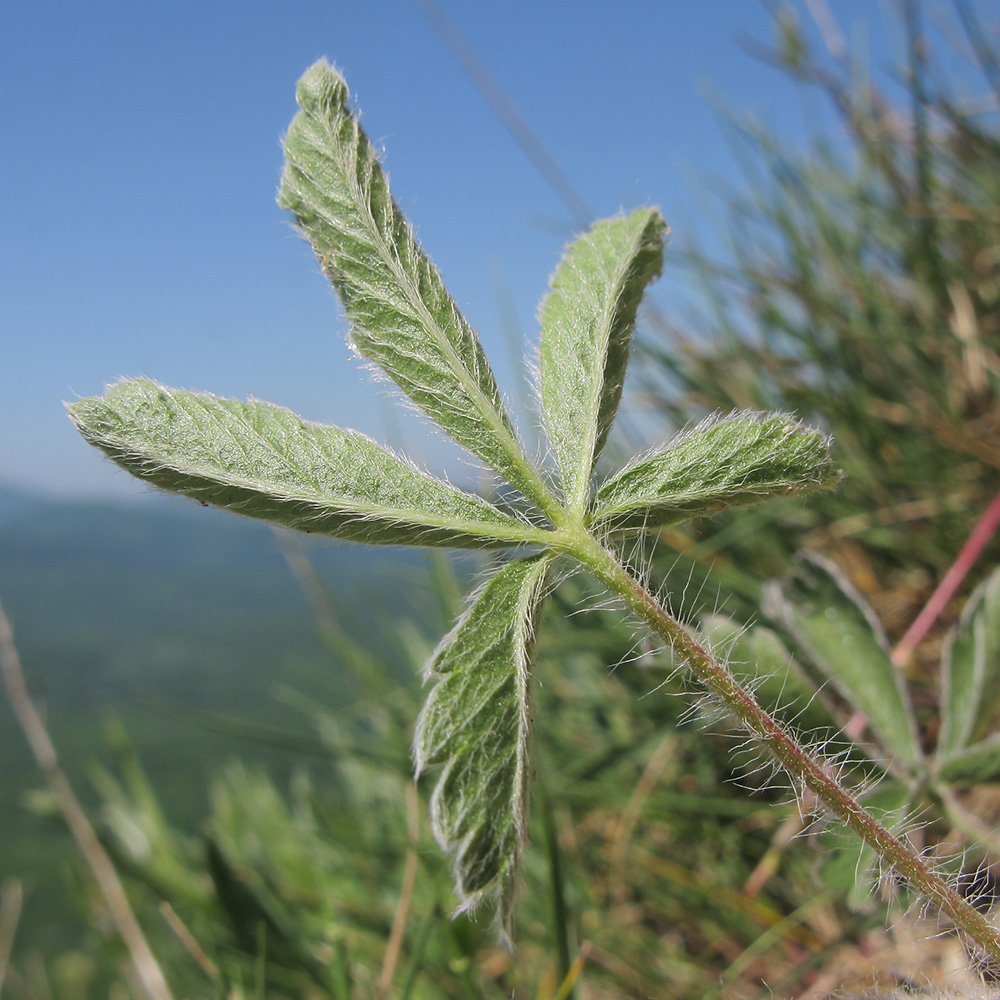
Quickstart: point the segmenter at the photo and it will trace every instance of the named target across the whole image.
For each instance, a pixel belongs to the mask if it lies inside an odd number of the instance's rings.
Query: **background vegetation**
[[[131,677],[135,663],[170,666],[169,697],[209,683],[204,704],[238,716],[251,678],[283,676],[303,695],[268,720],[260,742],[209,778],[203,766],[163,781],[162,761],[205,761],[205,729],[152,712],[127,719],[107,770],[97,771],[93,810],[176,995],[307,997],[588,997],[814,996],[867,981],[946,981],[964,957],[953,938],[932,938],[892,895],[852,894],[855,859],[817,833],[805,835],[786,794],[732,764],[722,723],[692,713],[681,681],[610,610],[563,617],[587,582],[572,578],[550,608],[539,659],[536,744],[539,763],[517,952],[501,950],[489,925],[449,917],[449,880],[428,832],[423,798],[411,791],[409,745],[421,695],[409,682],[457,607],[465,585],[448,562],[434,562],[407,604],[380,578],[378,601],[353,599],[336,585],[360,571],[317,554],[321,577],[292,556],[314,616],[297,600],[270,534],[256,534],[221,554],[224,579],[199,568],[207,590],[193,593],[184,618],[198,627],[182,647],[174,621],[155,621],[170,587],[192,587],[169,573],[177,542],[131,577],[125,550],[107,578],[120,600],[91,608],[93,563],[68,559],[80,537],[107,541],[113,534],[73,528],[73,545],[51,534],[50,582],[62,575],[63,596],[47,606],[25,599],[46,567],[37,547],[9,564],[25,576],[0,584],[23,637],[22,655],[31,672],[46,676],[53,730],[67,760],[79,760],[84,737],[57,707],[87,700],[80,676]],[[826,51],[813,51],[789,14],[779,18],[774,61],[798,83],[828,94],[842,127],[804,153],[787,150],[762,127],[742,126],[749,184],[727,209],[730,244],[720,255],[679,248],[676,258],[699,282],[699,305],[683,323],[649,315],[643,344],[645,397],[675,426],[712,409],[787,407],[833,432],[848,479],[837,494],[701,522],[692,530],[669,530],[648,553],[651,574],[695,622],[718,607],[740,622],[760,618],[765,581],[784,575],[802,547],[829,556],[876,611],[892,642],[903,636],[1000,490],[1000,310],[1000,59],[995,37],[956,1],[947,37],[923,24],[917,3],[903,3],[898,26],[906,54],[895,97],[876,90],[829,30]],[[88,927],[50,940],[27,908],[3,986],[15,997],[127,995],[123,954],[84,870],[67,875]],[[945,634],[973,589],[997,563],[997,542],[990,541],[905,667],[928,750],[938,737],[938,670]],[[988,862],[975,888],[992,898],[995,857],[937,803],[927,802],[926,847],[970,848],[969,863]],[[131,648],[123,675],[83,633],[103,631],[115,606],[126,609]],[[992,782],[956,788],[962,814],[990,830],[1000,809]],[[3,811],[31,836],[14,860],[40,848],[40,820],[25,820],[10,787]],[[199,522],[194,554],[225,545],[229,528]],[[397,611],[390,627],[369,622],[377,606]],[[264,761],[263,743],[285,743],[286,755]],[[149,525],[134,526],[148,551]],[[22,522],[10,542],[29,539]]]

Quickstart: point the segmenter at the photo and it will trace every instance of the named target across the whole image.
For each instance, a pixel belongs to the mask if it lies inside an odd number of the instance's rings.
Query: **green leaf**
[[[968,599],[955,629],[950,633],[942,659],[942,730],[937,750],[938,760],[943,760],[960,750],[980,735],[991,716],[1000,692],[1000,569],[996,569]]]
[[[886,751],[905,767],[914,767],[922,758],[912,706],[899,674],[890,659],[887,639],[876,616],[864,599],[836,567],[819,557],[809,556],[801,559],[779,588],[772,588],[765,599],[765,611],[785,629],[793,640],[793,647],[823,678],[828,678],[853,708],[864,713],[870,728]]]
[[[1000,780],[1000,733],[994,735],[973,745],[956,751],[941,762],[938,773],[940,778],[949,783],[986,783]]]
[[[701,631],[705,641],[742,685],[752,690],[759,703],[770,713],[792,720],[799,727],[810,730],[823,729],[831,731],[836,728],[836,723],[817,694],[816,688],[803,674],[779,636],[764,626],[745,627],[723,615],[711,615],[703,621]]]
[[[523,453],[479,340],[442,284],[440,274],[417,243],[407,221],[392,198],[375,150],[348,105],[349,91],[342,77],[323,60],[309,69],[298,84],[297,99],[301,109],[292,122],[285,141],[286,162],[278,203],[293,212],[299,227],[310,242],[325,274],[334,286],[353,325],[352,338],[357,352],[379,365],[409,397],[453,437],[543,508],[551,498]]]
[[[241,402],[166,388],[147,379],[118,382],[103,396],[84,399],[69,406],[70,415],[85,438],[134,475],[157,486],[252,517],[275,521],[302,530],[373,543],[474,547],[497,547],[544,541],[547,533],[515,520],[479,498],[459,491],[421,472],[360,433],[304,421],[287,409],[261,402]]]
[[[435,682],[417,724],[414,753],[418,776],[428,766],[443,765],[431,798],[431,817],[436,840],[452,859],[454,878],[462,912],[473,907],[486,896],[499,897],[501,924],[509,931],[520,854],[527,835],[530,653],[533,629],[551,556],[543,555],[506,564],[477,592],[466,611],[433,655],[425,675]]]
[[[711,417],[672,440],[662,450],[638,460],[606,482],[596,494],[591,518],[595,529],[615,531],[661,527],[696,516],[753,505],[775,497],[808,493],[834,485],[841,478],[830,458],[831,441],[826,435],[783,413],[738,412],[726,418]]]
[[[584,513],[594,464],[603,447],[620,402],[637,310],[647,284],[661,273],[666,225],[657,209],[642,209],[629,216],[601,221],[570,245],[553,277],[550,291],[541,308],[540,392],[550,438],[561,474],[567,508]]]

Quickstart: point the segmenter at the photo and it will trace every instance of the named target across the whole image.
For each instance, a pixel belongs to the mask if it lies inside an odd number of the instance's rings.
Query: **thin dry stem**
[[[823,38],[824,43],[831,56],[838,61],[844,60],[848,54],[848,48],[847,43],[826,0],[805,0],[806,6]]]
[[[19,922],[23,899],[23,891],[21,882],[17,879],[10,879],[4,883],[0,897],[0,994],[2,994],[3,984],[5,979],[17,926]]]
[[[149,1000],[173,1000],[168,984],[135,916],[113,864],[81,807],[58,761],[57,753],[42,719],[29,696],[11,625],[0,602],[0,671],[7,694],[26,739],[63,817],[75,839],[98,886],[115,925],[129,953],[138,981]]]
[[[631,838],[645,803],[668,764],[675,746],[672,736],[667,736],[660,742],[645,769],[626,807],[618,821],[611,852],[614,875],[613,883],[622,901],[625,897],[626,889],[626,866]]]
[[[215,982],[219,982],[219,971],[216,965],[200,945],[191,932],[178,915],[169,902],[163,901],[160,905],[159,909],[166,922],[192,957],[201,968],[209,979]]]
[[[385,954],[378,986],[378,995],[382,998],[388,998],[391,992],[392,984],[401,951],[403,939],[409,915],[418,867],[417,847],[419,832],[419,804],[415,785],[410,782],[407,786],[407,801],[408,833],[410,844],[406,857],[402,888]]]
[[[770,846],[753,870],[743,886],[743,894],[749,898],[754,898],[761,892],[778,869],[782,855],[786,847],[806,828],[807,824],[800,809],[791,811],[774,833]]]
[[[578,953],[559,988],[551,1000],[568,1000],[586,964],[587,959],[592,949],[590,942],[585,941],[581,946]]]

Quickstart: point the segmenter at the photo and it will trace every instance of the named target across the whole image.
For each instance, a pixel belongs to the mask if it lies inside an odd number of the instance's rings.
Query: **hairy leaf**
[[[312,245],[323,270],[336,289],[353,324],[352,338],[358,352],[379,365],[413,401],[455,438],[526,495],[536,500],[544,492],[517,439],[488,362],[476,335],[444,287],[439,272],[423,252],[394,200],[373,146],[348,106],[349,91],[342,77],[323,60],[309,69],[299,83],[296,96],[301,109],[292,122],[285,143],[286,162],[278,203],[293,212],[298,225]]]
[[[561,474],[567,507],[582,513],[586,505],[594,463],[603,447],[620,402],[637,310],[646,285],[662,271],[665,224],[657,209],[642,209],[629,216],[601,221],[570,245],[552,279],[551,291],[541,307],[540,390],[549,435]]]
[[[616,530],[652,528],[672,524],[697,515],[750,506],[772,498],[815,491],[836,484],[840,475],[831,462],[829,437],[784,413],[739,412],[727,418],[712,417],[678,436],[658,452],[636,461],[605,483],[595,497],[592,516],[594,528]]]
[[[937,751],[940,760],[960,750],[979,735],[991,716],[1000,692],[1000,570],[996,570],[968,599],[956,628],[950,634],[942,660],[942,730]]]
[[[427,667],[427,678],[435,682],[417,724],[414,753],[418,774],[430,765],[443,765],[432,795],[431,816],[436,839],[452,859],[454,877],[461,910],[468,910],[489,894],[499,896],[502,925],[509,925],[521,849],[526,837],[529,766],[528,762],[530,654],[532,633],[550,557],[545,555],[510,563],[496,573],[476,595],[454,628],[443,640]]]
[[[546,533],[511,518],[480,498],[459,491],[414,468],[361,433],[307,422],[284,408],[257,401],[247,403],[166,388],[149,380],[126,380],[111,387],[103,397],[86,398],[69,406],[70,414],[83,436],[131,473],[155,485],[244,515],[276,521],[293,528],[373,543],[489,548],[543,540]]]
[[[883,748],[905,767],[912,767],[921,761],[915,718],[906,689],[890,658],[887,639],[877,618],[864,599],[836,567],[825,560],[811,556],[800,561],[780,587],[769,590],[765,599],[765,611],[780,624],[793,640],[796,651],[824,678],[828,678],[854,708],[864,713],[871,731],[877,736]]]

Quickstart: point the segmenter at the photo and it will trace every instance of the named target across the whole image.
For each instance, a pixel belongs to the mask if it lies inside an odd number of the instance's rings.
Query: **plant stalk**
[[[570,552],[680,657],[697,677],[772,755],[798,784],[810,790],[836,818],[853,830],[880,858],[924,896],[934,901],[981,949],[990,962],[1000,967],[1000,933],[967,901],[900,840],[878,823],[822,762],[815,760],[780,723],[771,717],[725,667],[661,606],[657,599],[636,580],[615,555],[584,531],[575,536]]]

